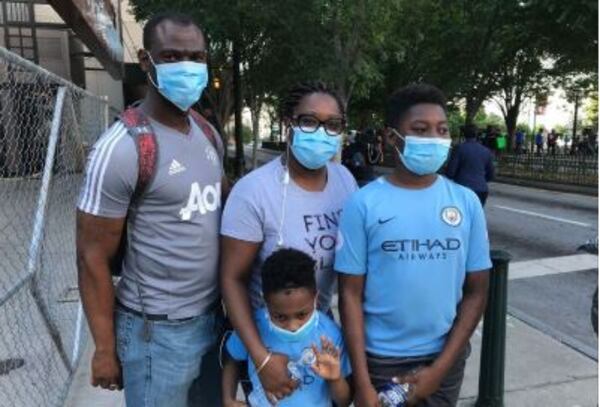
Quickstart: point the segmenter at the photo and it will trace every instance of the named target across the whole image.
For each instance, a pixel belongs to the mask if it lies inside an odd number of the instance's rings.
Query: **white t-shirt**
[[[241,240],[262,243],[259,253],[253,265],[252,275],[249,288],[252,306],[255,310],[265,305],[262,298],[261,267],[266,258],[278,248],[280,224],[283,241],[282,247],[294,248],[309,254],[317,262],[316,283],[320,293],[318,303],[320,309],[325,311],[329,309],[336,277],[333,267],[338,225],[343,206],[349,196],[358,189],[356,182],[348,170],[340,164],[329,162],[327,166],[327,183],[323,191],[313,192],[302,189],[291,178],[287,186],[283,183],[285,169],[281,162],[281,156],[273,160],[242,178],[233,188],[224,209],[221,228],[222,235]],[[285,211],[283,197],[286,187]]]

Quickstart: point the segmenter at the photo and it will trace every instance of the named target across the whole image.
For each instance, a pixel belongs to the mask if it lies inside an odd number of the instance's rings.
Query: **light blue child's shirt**
[[[363,311],[365,324],[365,345],[368,352],[381,356],[400,357],[421,356],[438,353],[442,350],[457,313],[457,307],[462,299],[463,287],[467,273],[489,269],[491,265],[486,221],[482,207],[476,195],[470,190],[439,175],[437,179],[429,188],[415,190],[395,186],[382,177],[352,195],[344,208],[340,222],[335,265],[336,272],[365,276]]]
[[[327,337],[340,351],[340,357],[342,377],[347,377],[352,372],[345,348],[341,331],[337,324],[324,314],[318,311],[316,324],[302,340],[293,342],[280,338],[270,327],[266,309],[262,308],[255,312],[254,318],[259,334],[264,345],[269,351],[287,355],[290,361],[296,363],[301,375],[299,386],[291,395],[279,401],[276,406],[287,407],[331,407],[332,403],[328,383],[316,374],[310,367],[300,363],[303,353],[311,349],[311,345],[316,345],[321,350],[321,336]],[[226,343],[226,348],[230,356],[236,361],[248,361],[248,371],[254,392],[263,393],[262,386],[256,372],[256,367],[249,356],[248,352],[237,333],[234,332],[228,339]],[[268,405],[257,407],[272,407]]]

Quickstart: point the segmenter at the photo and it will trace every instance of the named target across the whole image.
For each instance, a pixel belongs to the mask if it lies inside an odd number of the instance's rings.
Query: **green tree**
[[[598,92],[596,91],[591,93],[589,97],[585,106],[585,118],[584,125],[597,129],[598,127]]]

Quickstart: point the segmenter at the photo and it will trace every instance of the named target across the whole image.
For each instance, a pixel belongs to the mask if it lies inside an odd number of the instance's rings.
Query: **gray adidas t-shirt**
[[[316,280],[319,291],[319,308],[325,311],[329,309],[336,279],[333,268],[338,224],[343,205],[350,194],[357,190],[357,184],[347,169],[338,163],[327,163],[328,179],[325,189],[319,192],[306,191],[294,183],[292,178],[287,186],[287,192],[282,230],[283,246],[301,250],[312,256],[317,262]],[[260,271],[263,263],[270,254],[278,248],[279,232],[283,206],[284,185],[283,180],[284,168],[279,157],[255,170],[240,180],[234,187],[228,198],[223,214],[221,229],[221,235],[252,242],[262,242],[261,248],[254,264],[249,288],[252,306],[255,310],[263,305]]]
[[[141,311],[140,294],[147,314],[166,314],[172,319],[202,315],[219,297],[217,268],[219,253],[218,236],[221,210],[222,148],[217,151],[193,121],[188,135],[151,120],[158,144],[158,161],[155,175],[141,201],[133,225],[129,216],[129,232],[130,242],[124,261],[122,276],[116,292],[118,300],[128,307]],[[78,209],[88,214],[112,218],[121,218],[127,215],[130,200],[137,181],[138,160],[135,142],[121,122],[117,122],[96,142],[88,158],[86,175],[78,203]]]

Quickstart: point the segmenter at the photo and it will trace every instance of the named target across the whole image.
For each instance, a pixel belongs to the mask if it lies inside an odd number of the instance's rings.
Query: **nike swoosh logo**
[[[395,217],[394,215],[393,217],[386,219],[379,219],[378,222],[380,225],[383,224],[384,224],[394,219]]]

